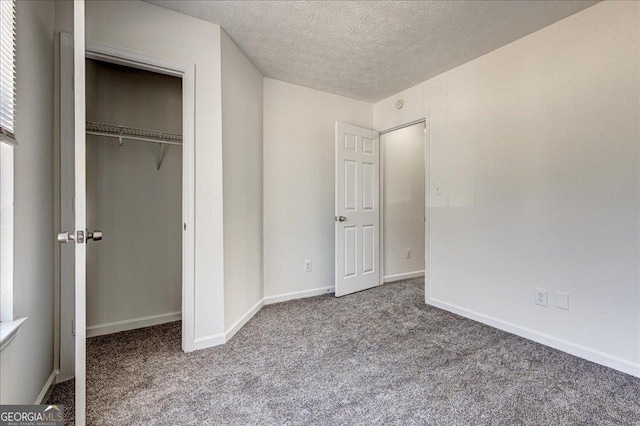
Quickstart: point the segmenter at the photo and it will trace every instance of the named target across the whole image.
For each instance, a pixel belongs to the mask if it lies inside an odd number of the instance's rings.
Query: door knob
[[[339,222],[345,222],[347,220],[346,217],[342,216],[335,216],[334,219],[334,221]]]
[[[98,230],[94,230],[93,232],[87,231],[87,240],[99,241],[102,240],[102,235],[103,235],[102,231]]]
[[[75,237],[74,233],[64,232],[57,234],[57,239],[59,243],[67,243],[71,241],[72,243],[75,239]]]

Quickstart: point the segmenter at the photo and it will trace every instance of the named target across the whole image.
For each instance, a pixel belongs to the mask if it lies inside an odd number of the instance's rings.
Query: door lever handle
[[[347,218],[343,216],[334,216],[334,221],[337,222],[343,222],[347,221]]]

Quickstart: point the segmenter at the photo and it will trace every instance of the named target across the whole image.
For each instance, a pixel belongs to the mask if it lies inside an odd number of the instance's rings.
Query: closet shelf
[[[86,121],[86,133],[90,135],[103,136],[108,137],[117,138],[121,147],[123,144],[123,139],[154,143],[158,143],[158,156],[156,164],[157,171],[160,169],[164,156],[164,145],[182,146],[182,135],[146,129],[123,126],[114,125],[90,121]]]
[[[114,125],[90,121],[86,121],[86,129],[87,133],[94,134],[99,133],[104,134],[108,134],[108,136],[119,137],[136,140],[140,138],[149,139],[153,139],[153,142],[182,142],[182,135],[146,129]]]

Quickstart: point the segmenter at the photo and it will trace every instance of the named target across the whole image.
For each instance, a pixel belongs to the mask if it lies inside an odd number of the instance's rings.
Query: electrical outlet
[[[312,270],[312,264],[311,260],[305,260],[304,265],[304,271],[307,272],[311,272]]]
[[[556,294],[556,304],[557,308],[568,310],[569,308],[569,294],[565,292],[557,291]]]
[[[412,249],[408,248],[406,250],[406,259],[410,259],[411,257],[411,250]]]
[[[535,299],[535,304],[542,306],[547,307],[547,297],[548,291],[544,289],[537,288],[536,290]]]

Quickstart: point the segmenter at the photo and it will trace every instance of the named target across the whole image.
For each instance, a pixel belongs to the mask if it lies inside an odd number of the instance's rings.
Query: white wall
[[[374,105],[375,126],[383,129],[430,114],[431,172],[430,282],[427,302],[449,309],[628,372],[640,376],[640,281],[638,264],[640,255],[639,140],[639,100],[640,4],[636,2],[603,2],[484,56]],[[534,305],[534,288],[549,289],[548,308]],[[556,290],[570,293],[570,310],[556,309]],[[399,111],[393,107],[397,99],[404,99],[405,107]],[[442,196],[433,192],[436,185],[442,186]]]
[[[383,152],[383,230],[384,276],[387,281],[405,278],[408,274],[424,272],[425,267],[425,231],[425,124],[420,123],[381,135],[381,145]],[[411,252],[410,258],[406,258],[408,248]]]
[[[224,187],[224,227],[225,283],[224,291],[225,303],[225,326],[227,330],[263,298],[263,232],[262,189],[263,167],[263,76],[246,57],[223,30],[221,36],[222,82],[222,120]]]
[[[129,321],[134,328],[141,325],[134,320],[151,316],[160,316],[155,322],[176,320],[175,312],[181,312],[182,268],[182,149],[166,144],[161,170],[156,169],[158,145],[124,140],[124,146],[119,146],[117,139],[87,135],[87,229],[101,229],[105,237],[100,243],[90,243],[87,252],[87,324],[90,335],[107,332],[103,325],[114,322]],[[182,82],[179,78],[87,59],[87,120],[182,134]]]
[[[196,196],[195,219],[195,337],[206,342],[209,336],[216,336],[224,331],[224,296],[222,138],[220,31],[219,26],[140,1],[115,2],[98,0],[86,3],[86,25],[87,39],[127,48],[179,61],[195,64],[196,71],[195,128],[195,190]],[[61,19],[56,21],[56,31],[72,32],[72,25],[65,10],[73,5],[69,2],[56,3],[56,13]]]
[[[16,135],[20,145],[15,148],[14,226],[14,317],[28,317],[28,321],[21,327],[14,341],[0,353],[0,404],[33,404],[53,371],[54,268],[53,263],[54,238],[52,181],[53,177],[53,47],[54,3],[46,1],[17,2],[17,112]]]
[[[354,100],[275,80],[265,78],[264,83],[264,264],[265,298],[296,292],[334,287],[334,217],[335,121],[342,121],[367,128],[372,128],[372,104]],[[312,272],[304,273],[304,259],[312,260]]]

